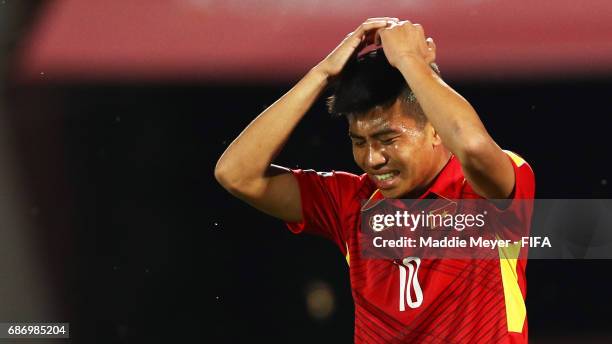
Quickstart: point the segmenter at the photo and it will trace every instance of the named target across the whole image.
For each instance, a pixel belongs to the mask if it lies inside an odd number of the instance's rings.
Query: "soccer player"
[[[432,39],[426,37],[422,26],[393,18],[369,18],[345,38],[330,54],[314,67],[289,91],[257,117],[229,146],[217,163],[215,177],[229,192],[262,211],[285,221],[293,232],[319,234],[333,241],[347,258],[355,307],[355,343],[527,343],[527,323],[525,301],[525,259],[489,259],[485,260],[431,259],[408,257],[401,259],[367,259],[362,255],[357,238],[360,224],[361,202],[397,198],[493,199],[500,213],[523,225],[529,222],[532,209],[517,200],[534,198],[534,175],[528,164],[516,154],[502,150],[489,135],[472,106],[441,79],[435,65],[436,47]],[[342,172],[319,173],[311,170],[292,170],[271,164],[295,127],[331,80],[338,84],[328,103],[331,113],[346,115],[355,163],[366,173],[360,176]],[[362,52],[362,48],[381,45],[382,49]]]

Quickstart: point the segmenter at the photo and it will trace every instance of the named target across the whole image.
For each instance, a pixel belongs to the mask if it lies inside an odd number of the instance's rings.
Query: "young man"
[[[502,151],[488,134],[474,109],[439,77],[435,64],[436,48],[432,38],[426,39],[421,25],[386,17],[368,19],[342,41],[326,58],[313,68],[287,93],[256,118],[230,145],[217,163],[214,176],[228,191],[260,210],[287,222],[291,231],[319,234],[335,242],[346,257],[349,264],[355,309],[355,343],[407,342],[412,343],[527,343],[527,324],[525,308],[525,261],[521,259],[475,260],[428,259],[409,257],[402,259],[366,259],[360,250],[358,236],[363,201],[370,203],[387,198],[495,199],[499,212],[521,224],[529,223],[531,208],[513,200],[534,198],[534,176],[528,164],[515,154]],[[330,111],[347,116],[355,161],[366,172],[360,176],[342,172],[320,173],[309,170],[291,170],[271,164],[294,128],[331,80],[338,81],[335,93],[329,102]],[[383,48],[360,55],[362,48],[380,43]]]

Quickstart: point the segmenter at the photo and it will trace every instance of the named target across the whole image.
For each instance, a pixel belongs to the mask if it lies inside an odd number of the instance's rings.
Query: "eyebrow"
[[[400,132],[401,131],[391,128],[383,128],[373,133],[371,136],[372,137],[377,139],[383,136],[391,134],[399,134]],[[365,138],[350,131],[349,132],[349,137],[352,138],[359,139],[363,139]]]

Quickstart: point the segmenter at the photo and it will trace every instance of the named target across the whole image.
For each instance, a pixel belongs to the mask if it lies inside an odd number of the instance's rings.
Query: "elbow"
[[[489,156],[491,151],[496,148],[495,142],[486,134],[474,134],[462,140],[461,150],[456,154],[462,164],[469,165],[477,165]]]
[[[234,183],[228,168],[224,162],[220,159],[217,163],[214,170],[214,176],[217,182],[225,189],[231,192],[235,188]]]
[[[237,196],[242,195],[246,193],[246,184],[248,184],[244,182],[244,177],[235,172],[241,170],[238,168],[234,168],[219,160],[216,165],[214,171],[214,176],[217,182],[227,191],[231,194]]]

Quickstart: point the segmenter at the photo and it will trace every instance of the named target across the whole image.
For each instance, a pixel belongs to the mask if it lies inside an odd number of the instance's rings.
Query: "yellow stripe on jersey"
[[[378,189],[376,189],[371,195],[368,200],[364,203],[361,209],[361,211],[365,211],[369,209],[368,206],[370,202],[380,190]],[[344,243],[346,244],[346,253],[345,258],[350,268],[350,256],[349,252],[348,243]]]
[[[507,247],[499,247],[500,264],[504,294],[508,331],[521,333],[526,316],[526,306],[518,283],[518,279],[516,267],[520,249],[520,244],[514,244]]]
[[[345,256],[347,263],[348,266],[350,266],[350,255],[348,245],[348,243],[346,243],[346,256]]]
[[[507,150],[503,150],[514,162],[517,166],[518,167],[519,167],[525,163],[525,160],[517,154],[511,151]]]
[[[381,191],[378,189],[376,189],[371,195],[368,200],[364,203],[361,209],[361,211],[366,211],[370,209],[371,209],[372,205],[370,205],[370,203],[377,193]],[[378,203],[377,201],[376,205]]]
[[[526,317],[526,306],[518,283],[517,268],[517,260],[520,250],[520,243],[506,247],[499,247],[500,265],[504,294],[507,322],[507,327],[509,332],[514,332],[521,333]],[[512,151],[503,150],[513,161],[518,168],[526,163],[524,159]]]

